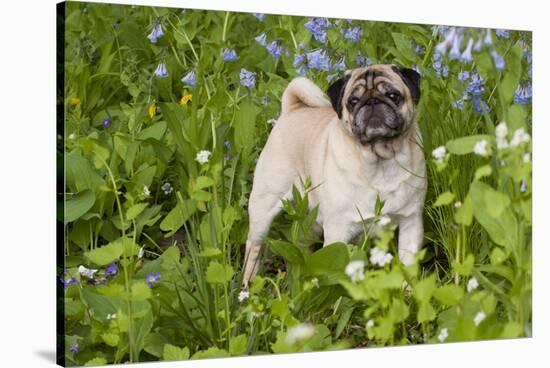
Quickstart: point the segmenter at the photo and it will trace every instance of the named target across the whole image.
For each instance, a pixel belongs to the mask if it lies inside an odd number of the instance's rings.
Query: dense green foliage
[[[531,322],[531,105],[523,98],[530,79],[530,32],[490,32],[491,38],[472,54],[474,60],[455,60],[451,54],[435,57],[436,48],[453,31],[446,27],[330,19],[330,26],[316,30],[321,41],[305,25],[309,18],[271,15],[259,19],[252,14],[94,4],[68,3],[65,27],[66,48],[64,101],[65,137],[60,136],[59,153],[65,157],[65,263],[60,270],[60,287],[64,289],[66,356],[69,365],[80,365],[196,358],[531,336]],[[289,80],[303,72],[325,90],[343,59],[348,69],[364,64],[366,56],[374,63],[393,63],[417,68],[422,75],[419,117],[428,168],[428,192],[425,209],[425,244],[417,264],[405,268],[398,260],[392,224],[386,225],[378,238],[361,237],[355,244],[338,243],[324,247],[312,230],[316,212],[308,210],[308,198],[297,189],[270,231],[260,271],[247,293],[241,289],[244,248],[248,228],[246,211],[255,161],[280,110],[280,97]],[[324,48],[331,70],[313,66],[314,54],[295,67],[295,57]],[[461,52],[469,39],[486,38],[487,30],[462,29]],[[375,249],[395,256],[381,267],[369,260]],[[253,87],[245,74],[241,81],[242,69],[255,73]],[[254,39],[265,32],[269,49]],[[196,82],[180,80],[194,69]],[[225,49],[235,49],[236,57],[222,57]],[[383,219],[383,203],[377,203],[378,221]],[[345,32],[359,26],[360,38]],[[476,85],[475,71],[484,81]]]

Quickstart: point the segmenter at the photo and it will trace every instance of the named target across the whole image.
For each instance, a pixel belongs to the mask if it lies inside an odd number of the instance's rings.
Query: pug
[[[267,233],[273,220],[282,209],[283,200],[291,198],[293,185],[299,188],[303,179],[310,178],[313,190],[308,192],[310,208],[318,207],[317,226],[323,230],[324,246],[337,242],[349,242],[362,232],[366,221],[375,222],[375,206],[378,196],[384,203],[382,213],[398,226],[398,250],[400,261],[406,265],[412,264],[423,242],[423,208],[427,186],[425,162],[417,118],[416,108],[420,98],[420,76],[415,70],[384,64],[350,70],[328,87],[327,96],[310,80],[302,77],[292,80],[282,95],[281,115],[271,132],[257,162],[249,204],[249,230],[246,246],[243,285],[247,285],[256,275],[264,237]]]

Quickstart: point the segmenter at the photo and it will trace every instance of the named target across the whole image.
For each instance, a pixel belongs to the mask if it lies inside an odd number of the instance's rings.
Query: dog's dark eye
[[[394,92],[390,92],[386,94],[388,98],[390,98],[394,103],[398,103],[400,99],[400,95],[398,93]]]
[[[348,100],[350,106],[353,107],[359,102],[359,98],[358,98],[354,96],[352,96],[349,100],[349,102]]]

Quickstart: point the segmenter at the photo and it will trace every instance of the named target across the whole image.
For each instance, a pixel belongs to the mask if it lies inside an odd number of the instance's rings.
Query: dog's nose
[[[377,98],[375,97],[371,97],[366,101],[366,105],[371,106],[378,104],[381,101]]]

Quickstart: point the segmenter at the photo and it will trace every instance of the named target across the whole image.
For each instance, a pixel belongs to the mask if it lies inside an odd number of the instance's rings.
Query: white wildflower
[[[445,159],[447,155],[446,149],[445,146],[440,146],[438,147],[432,151],[432,155],[435,160],[439,163],[442,163]]]
[[[275,125],[277,122],[277,120],[275,119],[269,119],[267,122],[267,124],[271,125]]]
[[[311,279],[311,283],[317,288],[321,287],[319,285],[319,281],[317,277],[315,277]]]
[[[486,314],[484,312],[480,311],[475,316],[473,320],[475,325],[477,326],[486,318]]]
[[[386,264],[390,263],[393,258],[393,254],[387,253],[377,247],[371,248],[369,258],[370,262],[380,267],[384,267]]]
[[[173,190],[173,189],[172,185],[168,182],[165,182],[161,187],[165,195],[169,195]]]
[[[250,316],[253,318],[257,318],[263,315],[265,313],[261,312],[257,312],[253,311],[250,314]]]
[[[479,285],[477,279],[474,277],[473,277],[469,279],[467,286],[467,291],[470,292],[476,289]]]
[[[380,217],[378,222],[380,226],[386,226],[391,223],[391,220],[389,216],[385,215]]]
[[[454,203],[454,207],[457,208],[457,209],[462,207],[462,202],[460,201],[458,201]]]
[[[150,196],[151,193],[150,192],[149,188],[145,185],[144,184],[142,194],[147,197]]]
[[[501,150],[509,147],[509,144],[507,140],[505,139],[503,139],[497,138],[496,142],[497,146],[497,148]]]
[[[143,258],[144,254],[144,250],[145,246],[142,246],[139,251],[138,254],[138,259],[139,259]]]
[[[438,334],[438,339],[440,342],[444,342],[448,336],[448,329],[446,328],[442,328],[440,331],[439,336]]]
[[[488,144],[487,140],[484,139],[479,141],[474,145],[473,152],[476,154],[484,157],[487,156],[488,152],[487,151],[487,144]]]
[[[67,137],[71,140],[74,140],[75,139],[75,135],[76,134],[72,133]]]
[[[524,163],[529,163],[531,161],[531,157],[530,153],[525,153],[522,158]]]
[[[83,276],[91,279],[95,276],[93,275],[99,270],[95,269],[89,269],[82,265],[81,264],[78,268],[78,272]]]
[[[238,301],[242,303],[245,300],[249,298],[249,291],[243,290],[241,290],[238,296]]]
[[[374,321],[371,319],[369,319],[366,324],[367,329],[370,328],[374,326]]]
[[[315,332],[314,326],[309,323],[301,323],[294,326],[288,330],[286,337],[285,342],[290,345],[294,344],[297,342],[311,338]]]
[[[510,142],[510,146],[512,147],[516,147],[523,143],[527,143],[530,139],[530,135],[526,132],[524,128],[520,128],[515,131],[512,139]]]
[[[365,263],[361,260],[354,260],[356,261],[351,261],[346,267],[345,269],[345,273],[349,276],[354,283],[361,281],[364,279],[364,271]]]
[[[196,154],[196,162],[197,160],[200,164],[204,164],[208,163],[211,152],[206,150],[202,150]]]
[[[114,313],[112,314],[108,314],[106,318],[108,320],[116,319],[117,315]]]
[[[508,128],[506,122],[502,122],[498,124],[495,130],[495,135],[497,139],[506,139],[508,134]]]

